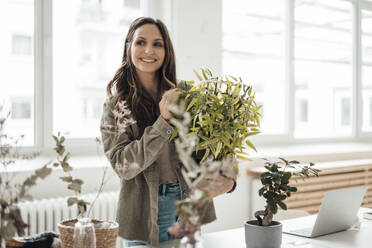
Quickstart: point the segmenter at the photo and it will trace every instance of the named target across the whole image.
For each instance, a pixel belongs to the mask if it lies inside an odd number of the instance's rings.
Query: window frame
[[[370,141],[372,137],[372,132],[362,132],[362,103],[361,80],[361,39],[360,35],[361,23],[361,10],[372,11],[372,2],[364,0],[342,0],[352,3],[352,54],[352,72],[353,78],[352,85],[352,137],[320,138],[312,139],[306,138],[294,139],[295,115],[294,50],[294,0],[285,0],[284,31],[285,45],[284,49],[285,55],[285,82],[289,82],[285,85],[285,112],[286,120],[284,133],[280,134],[260,135],[251,140],[258,145],[276,145],[317,143]],[[46,153],[51,153],[54,146],[53,136],[53,46],[52,42],[53,26],[53,1],[38,1],[34,0],[34,46],[33,50],[34,54],[34,130],[35,146],[23,147],[24,152],[39,151]],[[167,25],[175,43],[179,40],[178,35],[182,30],[172,29],[182,22],[177,16],[177,2],[166,1],[159,7],[155,0],[141,0],[141,6],[147,16],[152,16],[163,19]],[[97,148],[95,138],[71,138],[67,137],[66,146],[79,154],[94,154]],[[222,27],[222,8],[219,8],[220,16],[216,23]],[[220,54],[223,52],[221,36]],[[217,73],[221,73],[221,67],[217,67]],[[175,44],[175,48],[183,49]],[[222,64],[218,60],[216,64]]]
[[[285,71],[286,95],[285,110],[286,120],[284,133],[275,135],[270,134],[253,137],[252,139],[255,144],[263,146],[268,145],[288,145],[316,143],[345,142],[353,142],[358,141],[363,142],[370,141],[372,137],[372,132],[362,132],[362,99],[361,76],[361,11],[364,10],[372,11],[372,3],[365,0],[341,0],[351,3],[352,25],[352,31],[351,35],[352,43],[352,90],[351,119],[352,131],[351,136],[345,136],[326,138],[295,138],[294,135],[296,118],[295,113],[295,88],[294,75],[295,71],[294,64],[295,60],[294,55],[294,46],[295,42],[294,31],[294,6],[295,0],[285,0],[285,13],[283,22],[285,34],[285,46],[284,50],[285,56]]]

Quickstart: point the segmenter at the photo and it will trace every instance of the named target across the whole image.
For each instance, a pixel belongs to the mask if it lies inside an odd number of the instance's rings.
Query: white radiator
[[[25,222],[29,224],[29,226],[26,230],[26,235],[33,235],[47,231],[51,231],[58,232],[57,224],[63,220],[65,220],[77,217],[77,210],[76,205],[72,207],[67,207],[67,197],[62,197],[58,198],[54,198],[45,200],[38,200],[19,203],[22,217]],[[90,217],[101,220],[115,220],[118,198],[119,194],[116,190],[115,192],[102,192],[94,205],[93,209],[91,210]],[[96,194],[87,194],[83,195],[83,199],[89,202],[93,202]],[[118,237],[117,244],[118,248],[124,247],[124,240]]]

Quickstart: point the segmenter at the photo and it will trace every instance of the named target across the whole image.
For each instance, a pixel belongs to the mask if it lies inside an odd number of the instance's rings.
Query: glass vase
[[[183,237],[180,242],[180,248],[204,248],[203,244],[203,240],[200,229],[193,234]]]

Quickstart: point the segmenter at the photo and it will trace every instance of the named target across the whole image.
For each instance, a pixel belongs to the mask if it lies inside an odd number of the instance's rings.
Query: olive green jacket
[[[116,138],[115,126],[116,121],[112,112],[114,108],[112,98],[105,102],[101,124],[101,134],[104,147],[104,151],[112,166],[120,178],[121,184],[117,214],[117,220],[119,224],[119,236],[129,240],[143,241],[152,246],[159,246],[158,234],[159,230],[157,225],[158,207],[159,165],[158,163],[159,155],[163,148],[169,141],[169,139],[174,129],[166,120],[159,116],[153,125],[146,127],[141,137],[137,124],[133,124],[126,128],[125,132]],[[181,190],[181,200],[188,196],[189,190],[181,172],[181,163],[176,152],[174,142],[170,143],[171,164],[175,167],[175,170]],[[215,211],[213,201],[211,201],[203,220],[203,224],[211,222],[216,219]]]

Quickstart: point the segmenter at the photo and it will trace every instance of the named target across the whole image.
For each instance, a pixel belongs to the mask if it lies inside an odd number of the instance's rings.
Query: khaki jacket
[[[141,138],[137,124],[133,124],[126,128],[126,132],[120,135],[119,139],[115,140],[115,124],[116,122],[112,111],[114,109],[112,97],[105,102],[101,124],[101,134],[104,147],[104,151],[112,166],[120,178],[121,184],[117,214],[117,220],[119,224],[119,236],[129,240],[143,241],[152,246],[159,246],[158,234],[159,230],[157,224],[158,204],[159,167],[158,160],[160,152],[167,143],[174,129],[166,120],[159,116],[153,125],[146,127]],[[175,170],[181,190],[181,200],[188,196],[189,190],[182,175],[181,168],[182,164],[179,159],[175,148],[174,141],[170,145],[171,163],[175,168]],[[212,200],[201,223],[205,224],[214,221],[216,218],[213,201]],[[121,164],[127,165],[118,170],[118,166]],[[132,166],[133,161],[138,166]]]

